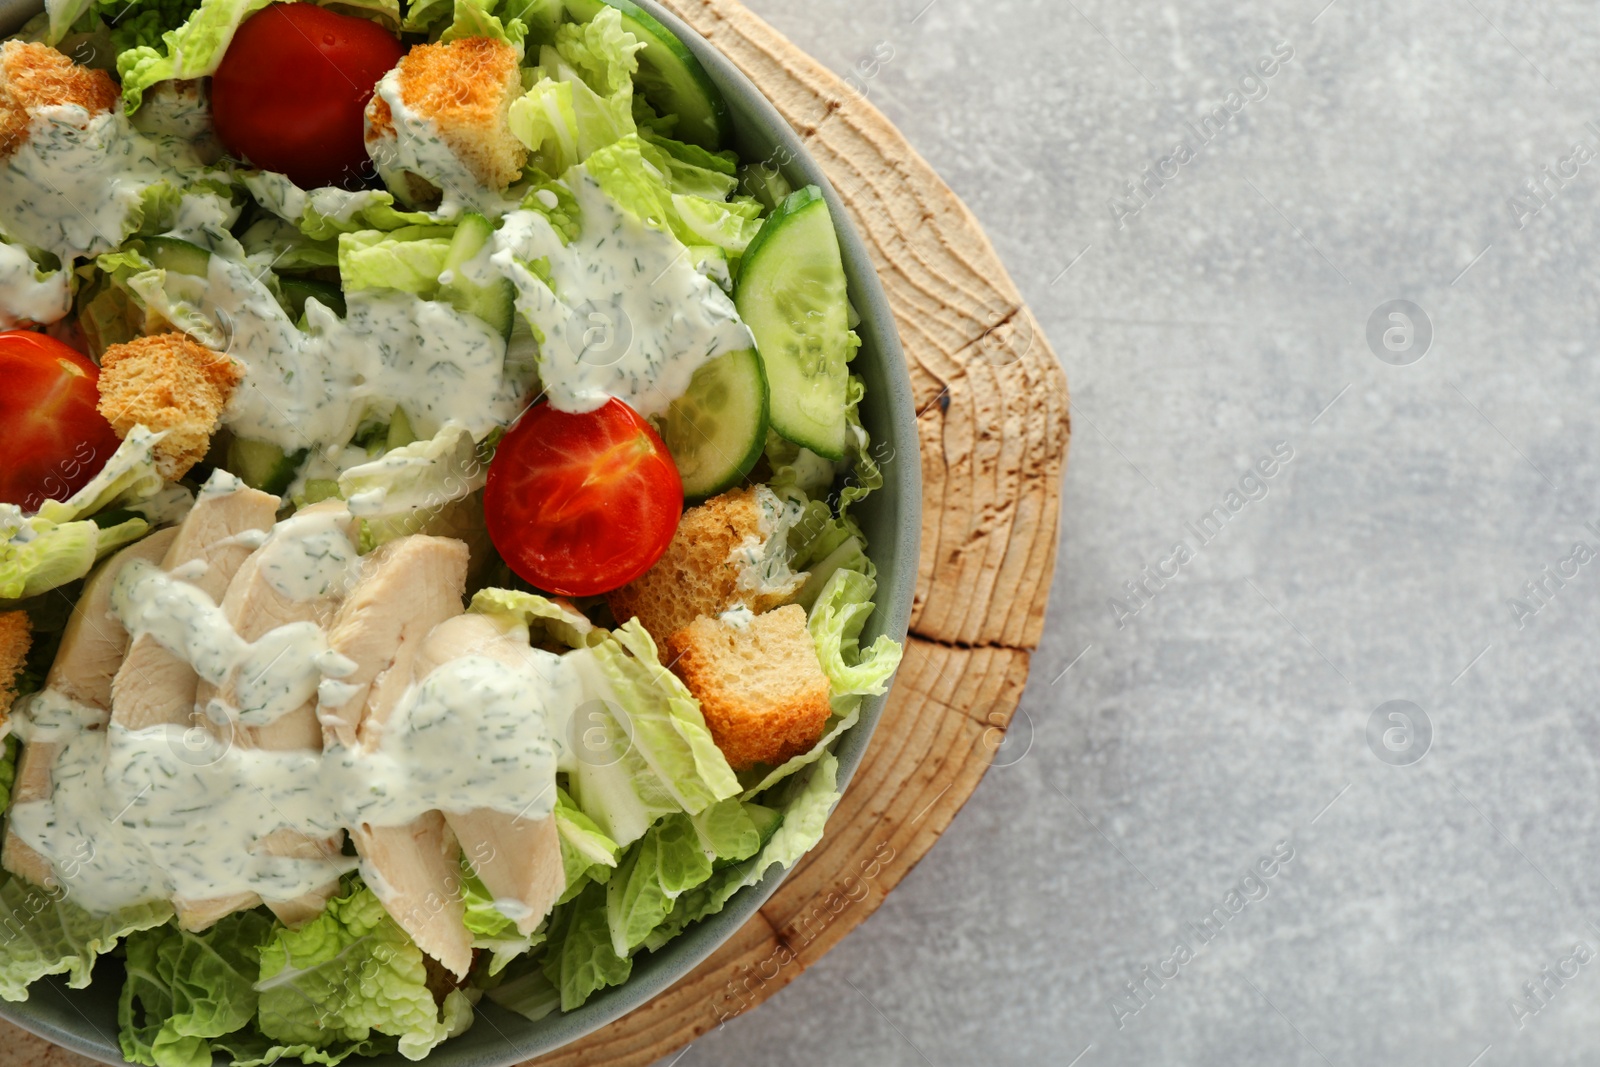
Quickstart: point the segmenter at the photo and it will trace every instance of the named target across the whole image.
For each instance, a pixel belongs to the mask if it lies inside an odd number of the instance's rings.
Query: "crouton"
[[[764,485],[751,489],[730,491],[686,511],[665,554],[645,575],[607,596],[613,613],[620,622],[635,616],[658,643],[701,616],[715,616],[740,603],[758,615],[791,600],[807,576],[790,574],[787,564],[786,532],[793,519],[782,502]]]
[[[4,737],[9,731],[9,717],[16,695],[17,684],[31,644],[31,625],[28,615],[22,611],[0,612],[0,737]]]
[[[180,333],[172,332],[110,346],[101,359],[98,409],[121,438],[139,423],[154,431],[167,431],[155,450],[157,468],[168,481],[179,478],[204,457],[223,410],[244,370],[228,356],[212,351]]]
[[[76,104],[92,115],[108,112],[116,103],[119,90],[107,72],[77,65],[64,54],[46,45],[12,40],[0,47],[0,159],[8,158],[28,136],[34,111],[42,107]]]
[[[507,117],[510,105],[522,91],[517,55],[508,43],[472,36],[443,44],[421,44],[410,49],[397,66],[400,99],[407,110],[435,124],[447,147],[480,185],[501,191],[518,178],[527,157],[527,148],[510,133]],[[365,136],[368,152],[384,172],[387,158],[405,158],[395,147],[399,134],[382,82],[367,107]],[[404,200],[419,203],[438,193],[415,179],[438,180],[438,175],[405,173],[406,186],[390,189]],[[393,176],[385,172],[386,183]]]
[[[671,668],[699,700],[713,739],[736,771],[758,764],[776,765],[808,750],[820,740],[831,713],[829,682],[821,667],[802,607],[791,605],[737,623],[703,616],[671,635],[666,642]]]

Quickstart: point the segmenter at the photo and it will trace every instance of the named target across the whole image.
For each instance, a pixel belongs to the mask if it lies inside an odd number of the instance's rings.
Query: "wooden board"
[[[666,4],[744,70],[799,133],[834,184],[868,246],[897,319],[916,395],[925,493],[919,579],[906,655],[878,730],[822,841],[738,934],[677,985],[626,1017],[535,1063],[542,1067],[642,1067],[676,1051],[723,1021],[749,1011],[799,975],[867,918],[938,839],[993,761],[1026,682],[1031,651],[1039,641],[1056,555],[1060,489],[1070,430],[1066,377],[975,218],[893,126],[859,94],[734,0],[665,0]],[[3,1062],[28,1067],[80,1067],[85,1061],[0,1021]]]

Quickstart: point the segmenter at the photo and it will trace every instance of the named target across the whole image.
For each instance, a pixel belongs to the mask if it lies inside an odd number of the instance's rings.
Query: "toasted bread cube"
[[[10,732],[10,712],[15,701],[17,685],[31,644],[31,627],[29,616],[23,611],[0,612],[0,739]]]
[[[508,43],[480,37],[468,37],[441,44],[422,44],[412,47],[397,65],[401,101],[407,110],[435,123],[447,148],[484,187],[501,191],[520,176],[528,149],[510,133],[507,116],[510,106],[523,90],[516,52]],[[377,92],[367,106],[365,138],[370,156],[379,161],[398,136],[391,105]],[[437,190],[418,180],[433,177],[406,173],[405,187],[390,190],[407,202],[418,203],[437,198]]]
[[[229,357],[205,347],[181,333],[171,332],[112,346],[102,355],[98,409],[122,438],[137,424],[167,434],[155,447],[157,468],[168,481],[179,478],[204,457],[226,404],[243,375],[243,369]]]
[[[784,506],[765,486],[725,493],[685,512],[664,556],[644,576],[608,595],[608,602],[619,623],[635,616],[658,643],[702,616],[715,616],[740,603],[758,615],[791,600],[807,576],[788,572],[786,546],[774,540],[787,537],[788,524],[780,517]],[[776,574],[762,572],[761,561],[768,557],[781,562]]]
[[[77,65],[64,54],[46,45],[12,40],[0,47],[0,160],[8,157],[28,138],[34,110],[48,106],[77,105],[91,116],[107,112],[117,103],[118,89],[108,73]]]
[[[831,713],[829,682],[821,667],[802,607],[791,605],[735,623],[719,618],[700,617],[670,636],[666,643],[670,666],[700,701],[704,716],[716,743],[736,771],[758,764],[777,765],[810,749],[821,737]]]

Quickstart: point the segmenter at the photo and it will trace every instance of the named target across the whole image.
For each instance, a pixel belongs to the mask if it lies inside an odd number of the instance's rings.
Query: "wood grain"
[[[1070,430],[1066,377],[975,218],[891,124],[861,96],[735,0],[665,0],[666,4],[744,70],[798,132],[835,186],[865,240],[892,306],[908,360],[917,407],[925,503],[917,591],[905,659],[874,740],[820,843],[749,923],[686,978],[622,1020],[535,1062],[542,1067],[642,1067],[668,1055],[725,1021],[750,1011],[809,967],[872,913],[937,840],[989,767],[1020,698],[1042,627],[1057,547],[1060,488]],[[0,1063],[40,1067],[77,1067],[90,1063],[0,1022]]]

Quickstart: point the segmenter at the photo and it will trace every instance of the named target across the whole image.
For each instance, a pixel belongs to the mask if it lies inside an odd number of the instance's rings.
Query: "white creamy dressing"
[[[446,304],[391,290],[366,290],[349,293],[344,320],[314,299],[306,301],[307,331],[300,330],[251,266],[219,253],[210,257],[205,289],[185,326],[244,365],[247,373],[226,408],[222,422],[241,436],[274,444],[289,453],[307,447],[340,459],[367,412],[403,406],[420,433],[430,435],[448,421],[460,422],[478,439],[509,422],[522,409],[522,388],[504,375],[505,341],[489,325]]]
[[[260,573],[273,590],[290,601],[303,602],[342,594],[352,587],[359,575],[360,561],[357,549],[345,532],[350,519],[338,509],[298,513],[276,524],[261,544],[256,557]]]
[[[438,210],[439,215],[454,216],[464,208],[481,211],[493,219],[515,205],[495,190],[485,187],[449,146],[435,121],[408,108],[403,102],[399,70],[396,66],[378,82],[375,92],[389,106],[393,127],[368,143],[368,150],[381,179],[398,198],[414,204],[407,175],[416,175],[441,191],[442,197]]]
[[[0,329],[10,329],[22,326],[51,324],[63,318],[71,308],[70,274],[63,270],[45,272],[40,270],[24,248],[0,241]]]
[[[754,347],[753,335],[739,319],[732,301],[712,280],[694,269],[687,249],[671,235],[652,228],[624,211],[580,166],[570,170],[564,182],[572,188],[582,214],[581,234],[567,246],[543,214],[529,209],[509,212],[495,235],[494,267],[517,286],[517,306],[541,335],[540,377],[552,406],[564,411],[587,412],[602,406],[610,396],[620,398],[645,416],[664,413],[672,401],[685,393],[695,370],[718,355]],[[549,264],[549,285],[529,268],[539,259]]]
[[[146,188],[165,179],[179,184],[201,169],[192,149],[181,139],[146,136],[133,128],[120,108],[94,115],[74,103],[33,109],[29,135],[0,168],[0,214],[8,237],[22,244],[51,251],[66,265],[79,257],[112,251],[135,228],[134,217]]]
[[[238,176],[253,197],[261,206],[286,221],[297,223],[304,218],[308,209],[314,215],[342,227],[349,227],[361,212],[371,208],[391,204],[392,194],[377,190],[347,190],[332,186],[309,190],[300,189],[284,174],[266,171],[244,173]]]
[[[356,867],[356,860],[337,854],[308,859],[276,857],[259,848],[264,837],[286,829],[322,841],[354,826],[405,826],[429,811],[495,811],[537,820],[551,812],[568,719],[584,701],[611,695],[587,648],[559,655],[527,647],[527,628],[513,626],[507,636],[522,650],[512,665],[474,652],[446,662],[407,688],[376,740],[354,749],[267,751],[229,742],[231,731],[166,725],[132,731],[109,721],[106,714],[48,690],[21,700],[14,719],[23,741],[60,743],[50,798],[15,805],[10,823],[21,839],[48,859],[71,899],[100,912],[171,897],[205,899],[253,892],[269,900],[293,899]],[[119,575],[112,592],[112,612],[134,636],[149,633],[208,681],[273,697],[260,707],[304,703],[308,678],[334,685],[356,665],[327,652],[323,632],[309,622],[280,626],[253,643],[242,641],[205,593],[142,561],[132,561]],[[259,548],[263,572],[281,569],[285,595],[312,598],[345,573],[355,554],[337,526],[338,514],[312,512],[280,522]],[[226,709],[246,722],[250,710]],[[226,492],[226,480],[205,491]]]
[[[137,130],[148,135],[178,139],[193,146],[199,161],[210,164],[216,162],[224,153],[215,135],[209,96],[209,81],[205,79],[160,81],[144,91],[140,107],[130,119],[131,125]]]
[[[233,680],[236,707],[216,698],[205,712],[216,722],[235,720],[249,726],[265,726],[314,698],[323,676],[344,677],[355,670],[356,664],[328,649],[323,631],[313,622],[294,622],[272,629],[252,643],[240,637],[219,607],[181,571],[169,573],[143,560],[132,560],[119,573],[111,591],[112,613],[134,639],[148,634],[172,654],[190,664],[200,679],[220,688]]]
[[[735,590],[743,596],[785,595],[793,592],[804,580],[805,574],[796,575],[789,566],[788,533],[803,514],[803,509],[798,503],[780,498],[765,485],[756,487],[756,502],[760,511],[759,536],[749,535],[731,552],[731,561],[739,571]]]

